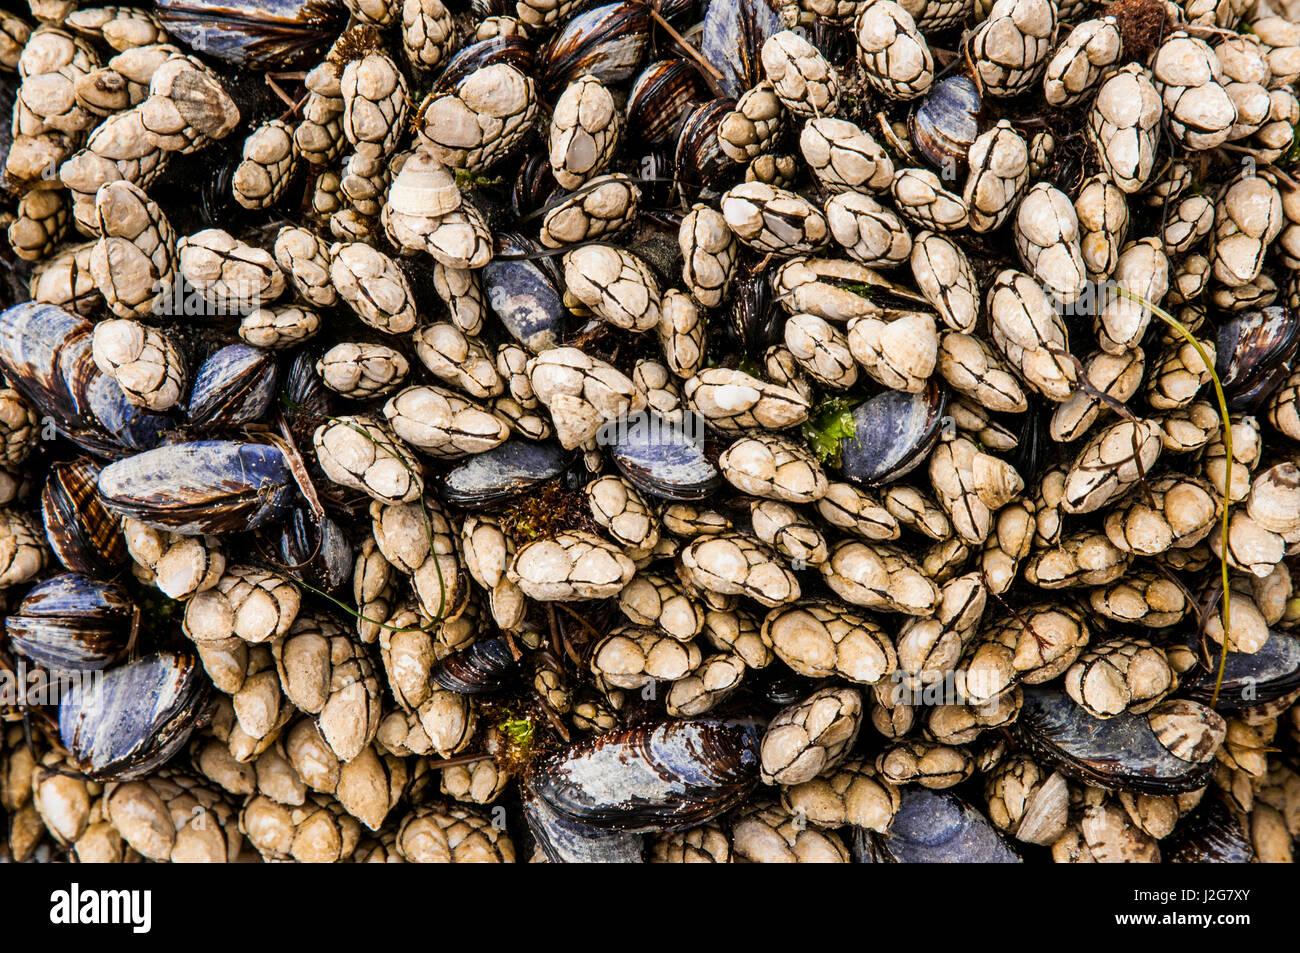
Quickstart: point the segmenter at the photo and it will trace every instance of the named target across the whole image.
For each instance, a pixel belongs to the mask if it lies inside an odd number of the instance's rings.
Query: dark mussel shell
[[[126,458],[103,468],[97,485],[107,508],[156,528],[189,535],[245,531],[283,518],[288,512],[295,484],[282,452],[274,446],[236,441],[196,441],[171,445]]]
[[[263,528],[259,539],[270,561],[279,568],[317,587],[332,591],[351,579],[354,557],[351,544],[342,528],[326,515],[317,519],[309,507],[298,504],[281,523]]]
[[[14,185],[9,181],[6,168],[8,156],[13,142],[13,123],[2,123],[0,127],[0,192],[8,192]],[[18,82],[16,75],[11,72],[0,77],[0,114],[11,115],[16,101]]]
[[[259,69],[311,66],[318,62],[347,23],[347,11],[341,0],[155,0],[155,12],[169,33],[198,52],[238,65]]]
[[[1228,652],[1223,665],[1223,678],[1215,704],[1216,709],[1231,711],[1245,709],[1282,698],[1300,689],[1300,637],[1278,629],[1271,629],[1269,636],[1256,653]],[[1212,659],[1201,658],[1193,670],[1183,676],[1181,687],[1184,695],[1208,705],[1214,696],[1219,672],[1219,647],[1215,644]]]
[[[735,107],[735,99],[721,98],[699,104],[686,113],[679,130],[675,149],[674,164],[677,183],[691,195],[703,190],[720,191],[730,179],[734,179],[741,167],[730,159],[722,150],[718,134],[718,128],[724,116]]]
[[[758,356],[776,341],[783,328],[786,315],[777,302],[767,270],[759,268],[755,261],[743,264],[732,283],[733,292],[728,313],[729,323],[745,355]]]
[[[982,106],[980,95],[973,81],[965,75],[953,75],[938,82],[909,115],[908,124],[911,139],[920,154],[936,169],[958,172],[966,167],[970,145],[974,143],[980,132],[978,119]]]
[[[488,451],[470,457],[449,471],[444,478],[442,495],[445,502],[468,509],[484,508],[524,493],[534,487],[563,473],[575,455],[554,443],[536,443],[514,438]]]
[[[1164,747],[1149,724],[1148,716],[1126,713],[1107,719],[1096,719],[1061,691],[1041,688],[1025,688],[1023,707],[1016,726],[1020,738],[1030,750],[1071,778],[1103,789],[1158,794],[1168,794],[1194,790],[1205,785],[1213,767],[1212,762],[1199,763],[1182,760]]]
[[[759,693],[764,702],[776,710],[788,707],[801,701],[813,693],[819,685],[819,680],[798,674],[784,665],[778,663],[763,670],[759,683]]]
[[[506,637],[496,637],[490,639],[478,641],[441,659],[432,669],[431,678],[442,688],[461,694],[478,694],[496,691],[505,686],[517,669],[517,660]]]
[[[539,151],[531,154],[524,162],[513,183],[511,195],[511,207],[517,217],[521,219],[531,215],[544,207],[560,190],[549,161],[549,155],[545,152]]]
[[[505,63],[513,66],[526,75],[532,75],[536,56],[531,42],[517,35],[495,37],[467,45],[452,56],[433,84],[430,95],[437,95],[451,91],[459,81],[478,69],[498,63]]]
[[[97,481],[102,467],[89,459],[53,464],[41,496],[43,521],[48,542],[58,561],[69,570],[93,575],[109,573],[127,561],[128,554],[121,530],[121,516],[106,509],[98,494]]]
[[[533,785],[526,783],[522,795],[523,808],[529,829],[549,863],[644,863],[645,835],[624,831],[601,829],[563,815],[538,795]]]
[[[206,703],[208,682],[193,654],[164,651],[106,671],[100,679],[78,682],[61,698],[59,714],[60,739],[84,775],[94,780],[128,780],[146,775],[164,763],[185,744],[196,724],[196,717]]]
[[[1035,399],[1031,399],[1028,412],[1021,415],[1014,425],[1017,445],[1004,455],[1004,459],[1014,467],[1028,486],[1035,483],[1045,467],[1053,461],[1058,445],[1050,437],[1051,410]]]
[[[112,457],[157,446],[171,421],[167,416],[147,412],[130,404],[116,382],[100,372],[91,355],[92,322],[52,305],[26,302],[0,312],[0,372],[35,407],[39,415],[60,434],[91,454]]]
[[[117,583],[101,581],[80,573],[66,573],[47,579],[31,589],[18,606],[18,612],[5,618],[5,625],[13,651],[52,671],[98,670],[112,666],[126,657],[134,627],[135,607],[127,590]]]
[[[564,335],[568,313],[564,305],[559,274],[553,258],[542,255],[542,246],[531,239],[514,233],[501,233],[495,239],[496,256],[482,270],[482,287],[488,305],[514,339],[534,353],[557,345]]]
[[[864,402],[853,410],[854,434],[840,442],[838,469],[845,478],[869,486],[887,483],[904,476],[924,461],[938,440],[946,406],[946,394],[936,383],[932,380],[926,392],[915,394],[888,390]]]
[[[532,778],[538,794],[564,816],[602,828],[648,832],[659,832],[694,826],[719,815],[741,803],[758,782],[760,725],[750,720],[701,720],[697,721],[664,721],[618,730],[576,742],[536,763]]]
[[[722,73],[719,84],[724,95],[736,97],[759,83],[764,77],[760,56],[761,47],[769,37],[787,28],[778,0],[710,0],[704,20],[701,51],[706,59]]]
[[[1220,378],[1231,412],[1248,411],[1258,407],[1287,377],[1300,344],[1300,317],[1290,309],[1280,306],[1271,306],[1260,309],[1236,313],[1219,325],[1216,343],[1216,371]]]
[[[628,96],[626,121],[629,136],[649,145],[660,145],[670,141],[677,126],[686,112],[697,103],[712,99],[711,94],[698,69],[688,60],[680,58],[655,61],[641,72],[635,81]]]
[[[1021,859],[982,813],[965,800],[950,791],[905,787],[898,811],[886,832],[881,834],[861,828],[854,828],[852,848],[854,860],[859,863],[1021,863]]]
[[[333,400],[332,395],[315,369],[316,358],[304,350],[296,353],[289,364],[281,390],[281,401],[288,414],[312,417],[323,417],[332,415]]]
[[[219,349],[208,357],[199,368],[195,376],[188,404],[189,423],[195,428],[212,428],[235,427],[259,419],[267,410],[275,396],[276,362],[272,352],[244,344],[233,344]]]
[[[1161,845],[1161,856],[1166,863],[1253,863],[1256,855],[1252,842],[1241,822],[1217,796],[1208,795],[1196,810],[1183,820],[1173,832]]]
[[[723,482],[718,469],[708,458],[701,443],[691,439],[686,431],[652,414],[637,417],[628,426],[615,426],[612,456],[618,468],[628,480],[645,493],[658,498],[677,501],[692,501],[704,499]]]
[[[590,74],[605,84],[616,84],[631,77],[640,65],[649,46],[651,21],[648,5],[634,1],[618,2],[591,8],[570,19],[547,43],[538,54],[540,84],[545,90],[553,92],[561,90],[581,75]]]

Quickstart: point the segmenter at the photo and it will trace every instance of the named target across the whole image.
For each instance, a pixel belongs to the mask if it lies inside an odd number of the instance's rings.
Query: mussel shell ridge
[[[107,671],[100,680],[76,682],[60,703],[59,728],[63,743],[86,777],[98,780],[126,780],[147,774],[166,761],[184,745],[195,726],[196,716],[207,696],[207,681],[194,657],[185,653],[162,652]]]
[[[634,831],[663,831],[692,826],[719,815],[740,803],[758,782],[760,728],[753,721],[672,721],[611,732],[573,744],[536,764],[533,779],[538,794],[561,814],[597,827]]]
[[[188,535],[242,531],[285,517],[295,488],[290,470],[281,451],[273,446],[232,441],[198,441],[171,445],[124,459],[108,466],[100,474],[98,491],[109,509],[149,525]]]

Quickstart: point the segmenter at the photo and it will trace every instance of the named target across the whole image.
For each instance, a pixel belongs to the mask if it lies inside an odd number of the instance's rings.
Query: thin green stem
[[[1140,296],[1118,287],[1120,295],[1145,307],[1162,320],[1194,348],[1210,375],[1215,391],[1222,423],[1227,465],[1225,471],[1222,501],[1220,569],[1222,591],[1221,615],[1223,630],[1222,646],[1214,688],[1210,702],[1211,709],[1216,706],[1225,675],[1230,629],[1230,580],[1228,556],[1229,514],[1232,499],[1231,492],[1232,469],[1234,458],[1232,442],[1232,424],[1221,380],[1215,369],[1215,362],[1210,359],[1204,348],[1187,327],[1163,309]]]

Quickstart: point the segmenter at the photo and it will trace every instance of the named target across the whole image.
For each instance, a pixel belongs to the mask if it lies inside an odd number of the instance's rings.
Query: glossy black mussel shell
[[[274,399],[276,383],[276,361],[272,352],[244,344],[233,344],[221,348],[209,356],[196,372],[188,404],[188,419],[193,428],[218,428],[235,427],[261,418]]]
[[[282,519],[288,512],[296,485],[282,452],[274,446],[236,441],[195,441],[163,447],[127,458],[105,467],[97,481],[100,495],[109,509],[156,528],[191,535],[245,531]]]
[[[105,671],[101,678],[77,682],[62,698],[59,707],[59,729],[62,742],[84,775],[95,780],[127,780],[144,776],[163,764],[185,744],[208,697],[208,682],[197,659],[189,653],[164,651]]]
[[[731,300],[727,312],[730,326],[744,354],[759,355],[777,341],[782,332],[787,315],[778,303],[771,283],[769,271],[759,268],[756,263],[749,263],[741,266],[733,280]]]
[[[720,86],[725,95],[736,97],[760,82],[764,77],[760,56],[762,46],[769,37],[787,28],[778,0],[710,0],[704,19],[701,43],[701,51],[706,59],[721,72]]]
[[[752,720],[663,721],[615,731],[579,741],[535,763],[532,776],[538,794],[561,815],[598,827],[632,831],[659,832],[693,826],[719,815],[741,803],[758,783],[760,725]]]
[[[121,530],[121,517],[104,506],[96,488],[101,466],[88,459],[53,464],[41,495],[42,515],[48,542],[58,561],[69,570],[90,574],[108,574],[127,561],[128,554]]]
[[[296,505],[282,521],[265,526],[258,534],[264,553],[275,566],[318,588],[333,591],[351,579],[354,557],[352,546],[342,528],[327,516],[317,518],[307,505]]]
[[[722,118],[735,107],[735,99],[719,98],[696,105],[686,113],[679,128],[674,157],[675,174],[679,185],[692,195],[704,190],[721,191],[733,179],[737,178],[740,167],[723,152],[717,135]]]
[[[958,795],[946,790],[931,790],[910,786],[903,789],[900,807],[886,832],[882,834],[859,828],[854,829],[852,848],[854,860],[859,863],[1020,863],[1021,859],[982,813]]]
[[[1217,710],[1231,711],[1252,707],[1282,698],[1300,689],[1300,637],[1278,629],[1271,629],[1268,637],[1256,653],[1228,652],[1223,667],[1223,679],[1214,705]],[[1202,657],[1194,668],[1182,677],[1181,686],[1182,694],[1208,705],[1214,696],[1219,672],[1219,645],[1213,644],[1214,654],[1209,661]]]
[[[544,90],[559,91],[583,74],[591,74],[606,85],[616,84],[632,77],[640,66],[649,47],[651,20],[648,6],[638,2],[617,2],[591,8],[573,17],[543,46],[538,55],[538,78]]]
[[[936,83],[909,116],[908,124],[912,142],[924,159],[937,169],[958,172],[967,166],[969,149],[979,134],[979,115],[982,106],[979,93],[973,81],[965,75],[952,75]]]
[[[80,573],[65,573],[43,581],[32,588],[18,606],[16,613],[5,618],[9,644],[13,651],[52,671],[97,670],[112,666],[126,657],[134,627],[135,607],[127,590],[117,583],[98,580]]]
[[[669,142],[681,118],[693,105],[713,98],[698,69],[688,60],[680,58],[655,61],[645,68],[637,77],[628,96],[626,123],[629,136],[649,145],[659,145]]]
[[[289,363],[281,389],[280,400],[288,414],[318,417],[332,415],[333,394],[325,385],[315,369],[316,358],[305,350],[297,352]]]
[[[549,154],[545,152],[534,152],[525,159],[512,185],[511,200],[512,210],[519,219],[533,214],[543,208],[552,197],[560,190],[549,161]],[[498,233],[499,239],[503,233]]]
[[[1230,411],[1248,411],[1260,406],[1288,375],[1300,344],[1300,316],[1283,306],[1271,306],[1260,309],[1235,313],[1219,324],[1216,345],[1216,371],[1220,378]]]
[[[518,495],[563,473],[575,455],[555,443],[533,443],[516,437],[488,451],[469,457],[449,471],[444,478],[442,496],[446,502],[468,509],[487,507]]]
[[[1059,446],[1050,438],[1050,425],[1051,411],[1035,399],[1030,401],[1029,411],[1018,416],[1016,431],[1017,445],[1004,455],[1004,459],[1014,467],[1027,485],[1033,484],[1048,464],[1052,462]]]
[[[568,321],[568,312],[564,305],[560,277],[554,258],[541,255],[544,250],[539,243],[522,235],[507,232],[498,234],[495,241],[496,256],[482,269],[482,288],[489,308],[499,319],[513,338],[534,353],[557,345],[563,337]]]
[[[1161,843],[1161,858],[1168,863],[1253,863],[1256,855],[1252,842],[1242,824],[1217,795],[1208,792],[1203,801],[1190,815],[1183,819],[1168,838]]]
[[[157,446],[164,430],[173,425],[169,417],[145,411],[129,403],[116,381],[99,371],[91,355],[92,322],[52,305],[24,302],[0,313],[0,372],[33,406],[43,421],[84,450],[98,456],[115,457]]]
[[[627,831],[603,829],[574,819],[559,812],[537,793],[532,783],[523,784],[522,800],[526,821],[534,839],[550,863],[644,863],[645,836],[641,834]]]
[[[705,454],[699,427],[693,435],[677,425],[671,425],[654,414],[645,414],[609,430],[613,461],[624,476],[640,490],[652,496],[673,501],[692,501],[704,499],[722,483],[720,472]]]
[[[496,637],[478,641],[443,658],[432,668],[431,677],[442,688],[461,694],[477,694],[497,691],[506,685],[517,670],[517,660],[506,637]]]
[[[1019,737],[1031,751],[1071,778],[1103,789],[1158,794],[1167,794],[1194,790],[1207,784],[1213,762],[1190,762],[1176,756],[1161,743],[1145,714],[1124,713],[1108,719],[1095,718],[1061,691],[1036,687],[1025,689],[1022,711],[1016,725]]]
[[[155,12],[171,35],[198,52],[237,65],[260,69],[316,65],[347,23],[348,13],[341,0],[155,0]]]
[[[431,94],[435,95],[447,92],[454,88],[458,82],[477,70],[498,63],[505,63],[513,66],[526,75],[533,75],[535,56],[533,45],[528,39],[515,35],[494,37],[467,45],[453,55],[432,86]]]
[[[946,406],[946,393],[932,380],[926,391],[916,394],[887,390],[866,401],[853,410],[854,435],[843,439],[839,446],[838,470],[845,478],[869,486],[883,484],[904,476],[924,461],[938,440]]]
[[[803,700],[813,693],[817,688],[819,681],[799,674],[779,663],[766,668],[760,673],[759,692],[763,700],[775,710],[786,708]]]

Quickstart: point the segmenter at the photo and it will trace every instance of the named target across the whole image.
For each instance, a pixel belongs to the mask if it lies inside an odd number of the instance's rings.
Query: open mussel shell
[[[645,835],[625,831],[602,829],[568,817],[558,811],[539,795],[531,783],[523,785],[522,802],[527,823],[535,841],[549,863],[642,863],[644,859]]]
[[[47,579],[31,589],[19,605],[17,613],[4,618],[9,644],[13,651],[54,672],[104,669],[126,658],[134,625],[135,607],[126,589],[117,583],[101,581],[80,573],[66,573]]]
[[[1161,858],[1168,863],[1253,863],[1257,857],[1250,838],[1241,822],[1217,796],[1211,795],[1206,797],[1198,809],[1185,818],[1161,845]]]
[[[957,171],[967,166],[969,149],[979,134],[979,116],[982,106],[980,95],[973,81],[965,75],[953,75],[937,83],[909,115],[908,124],[911,139],[920,154],[937,169]]]
[[[923,462],[938,440],[947,402],[945,392],[932,379],[926,391],[918,394],[887,390],[864,402],[853,410],[854,434],[840,442],[838,470],[846,478],[868,486],[886,483],[902,477]]]
[[[549,91],[558,91],[583,74],[591,74],[606,85],[618,83],[633,76],[642,61],[649,46],[651,19],[648,6],[638,2],[618,2],[592,8],[570,19],[546,44],[538,54],[539,76],[542,86]]]
[[[1215,689],[1219,679],[1219,645],[1214,645],[1214,657],[1208,661],[1201,659],[1192,671],[1183,676],[1181,689],[1189,697],[1208,705],[1213,698],[1215,709],[1229,711],[1244,709],[1285,697],[1300,688],[1300,637],[1278,629],[1271,629],[1268,637],[1256,653],[1228,652],[1223,662],[1223,678],[1215,700]]]
[[[534,443],[516,437],[486,452],[471,456],[448,472],[444,478],[442,496],[446,502],[468,509],[484,508],[516,496],[563,473],[572,461],[574,454],[555,443]]]
[[[98,481],[98,490],[108,509],[156,528],[189,535],[212,534],[250,530],[284,517],[290,508],[295,484],[282,452],[274,446],[236,441],[196,441],[170,445],[126,458],[103,468]]]
[[[293,507],[288,516],[281,522],[265,526],[259,533],[259,541],[270,561],[279,568],[317,588],[333,591],[351,579],[354,559],[354,552],[346,534],[338,524],[327,516],[316,517],[308,506],[300,505]]]
[[[614,463],[627,479],[646,494],[667,500],[682,501],[703,500],[722,483],[720,472],[705,454],[701,441],[694,440],[680,427],[668,423],[654,415],[648,414],[625,426],[619,422],[600,435],[609,435]]]
[[[83,774],[94,780],[127,780],[144,776],[163,764],[185,744],[208,697],[208,681],[195,657],[187,653],[165,651],[105,671],[100,679],[77,681],[63,697],[59,707],[59,728],[61,740]]]
[[[695,106],[686,113],[678,132],[674,158],[675,174],[679,185],[693,195],[701,191],[721,191],[730,180],[736,178],[739,167],[721,149],[718,130],[722,120],[735,106],[735,99],[719,98]]]
[[[701,49],[704,56],[722,75],[719,84],[725,95],[736,97],[757,84],[764,77],[760,54],[763,45],[770,36],[787,29],[780,0],[710,0],[703,23]]]
[[[86,451],[99,456],[115,457],[156,446],[171,423],[168,417],[143,410],[129,403],[118,384],[95,366],[91,351],[93,323],[52,305],[24,302],[0,312],[0,372],[36,409],[42,421]]]
[[[932,790],[910,786],[903,789],[900,807],[886,832],[882,834],[860,828],[854,828],[852,851],[855,863],[1021,863],[1021,859],[982,813],[961,797],[946,790]]]
[[[48,542],[58,561],[69,570],[90,574],[107,574],[126,562],[128,554],[121,530],[121,517],[107,509],[98,495],[97,482],[102,467],[88,459],[53,464],[41,495],[42,515]]]
[[[1067,776],[1096,787],[1142,793],[1167,794],[1194,790],[1207,784],[1213,761],[1190,762],[1174,755],[1160,742],[1146,715],[1126,713],[1107,719],[1096,719],[1061,691],[1043,688],[1025,688],[1022,712],[1016,724],[1019,736],[1030,750]],[[1212,711],[1201,706],[1207,717],[1219,719]]]
[[[517,661],[505,636],[478,641],[441,659],[432,669],[431,678],[442,688],[461,694],[479,694],[497,691],[507,684],[517,669]]]
[[[170,34],[196,51],[236,65],[262,69],[310,66],[318,61],[347,23],[348,13],[341,0],[155,0],[155,12]]]
[[[686,111],[696,104],[712,98],[707,85],[694,65],[685,58],[658,60],[651,64],[639,74],[628,95],[626,122],[629,136],[638,138],[647,145],[660,145],[668,142]]]
[[[207,358],[196,373],[188,405],[189,422],[195,428],[216,428],[235,427],[259,419],[267,410],[275,396],[276,376],[276,362],[272,352],[244,344],[233,344],[221,348]]]
[[[1258,407],[1281,383],[1287,376],[1300,344],[1300,316],[1283,306],[1271,306],[1260,309],[1235,313],[1219,325],[1216,343],[1216,371],[1220,378],[1230,411],[1247,411]]]
[[[564,305],[559,274],[553,259],[542,254],[544,250],[536,241],[514,233],[501,233],[496,236],[496,255],[482,270],[483,291],[489,307],[516,340],[534,353],[558,345],[565,332],[568,312]]]
[[[610,732],[569,745],[534,764],[531,780],[540,796],[563,816],[601,828],[648,832],[660,832],[698,825],[740,804],[758,782],[760,726],[752,720],[664,721]]]

